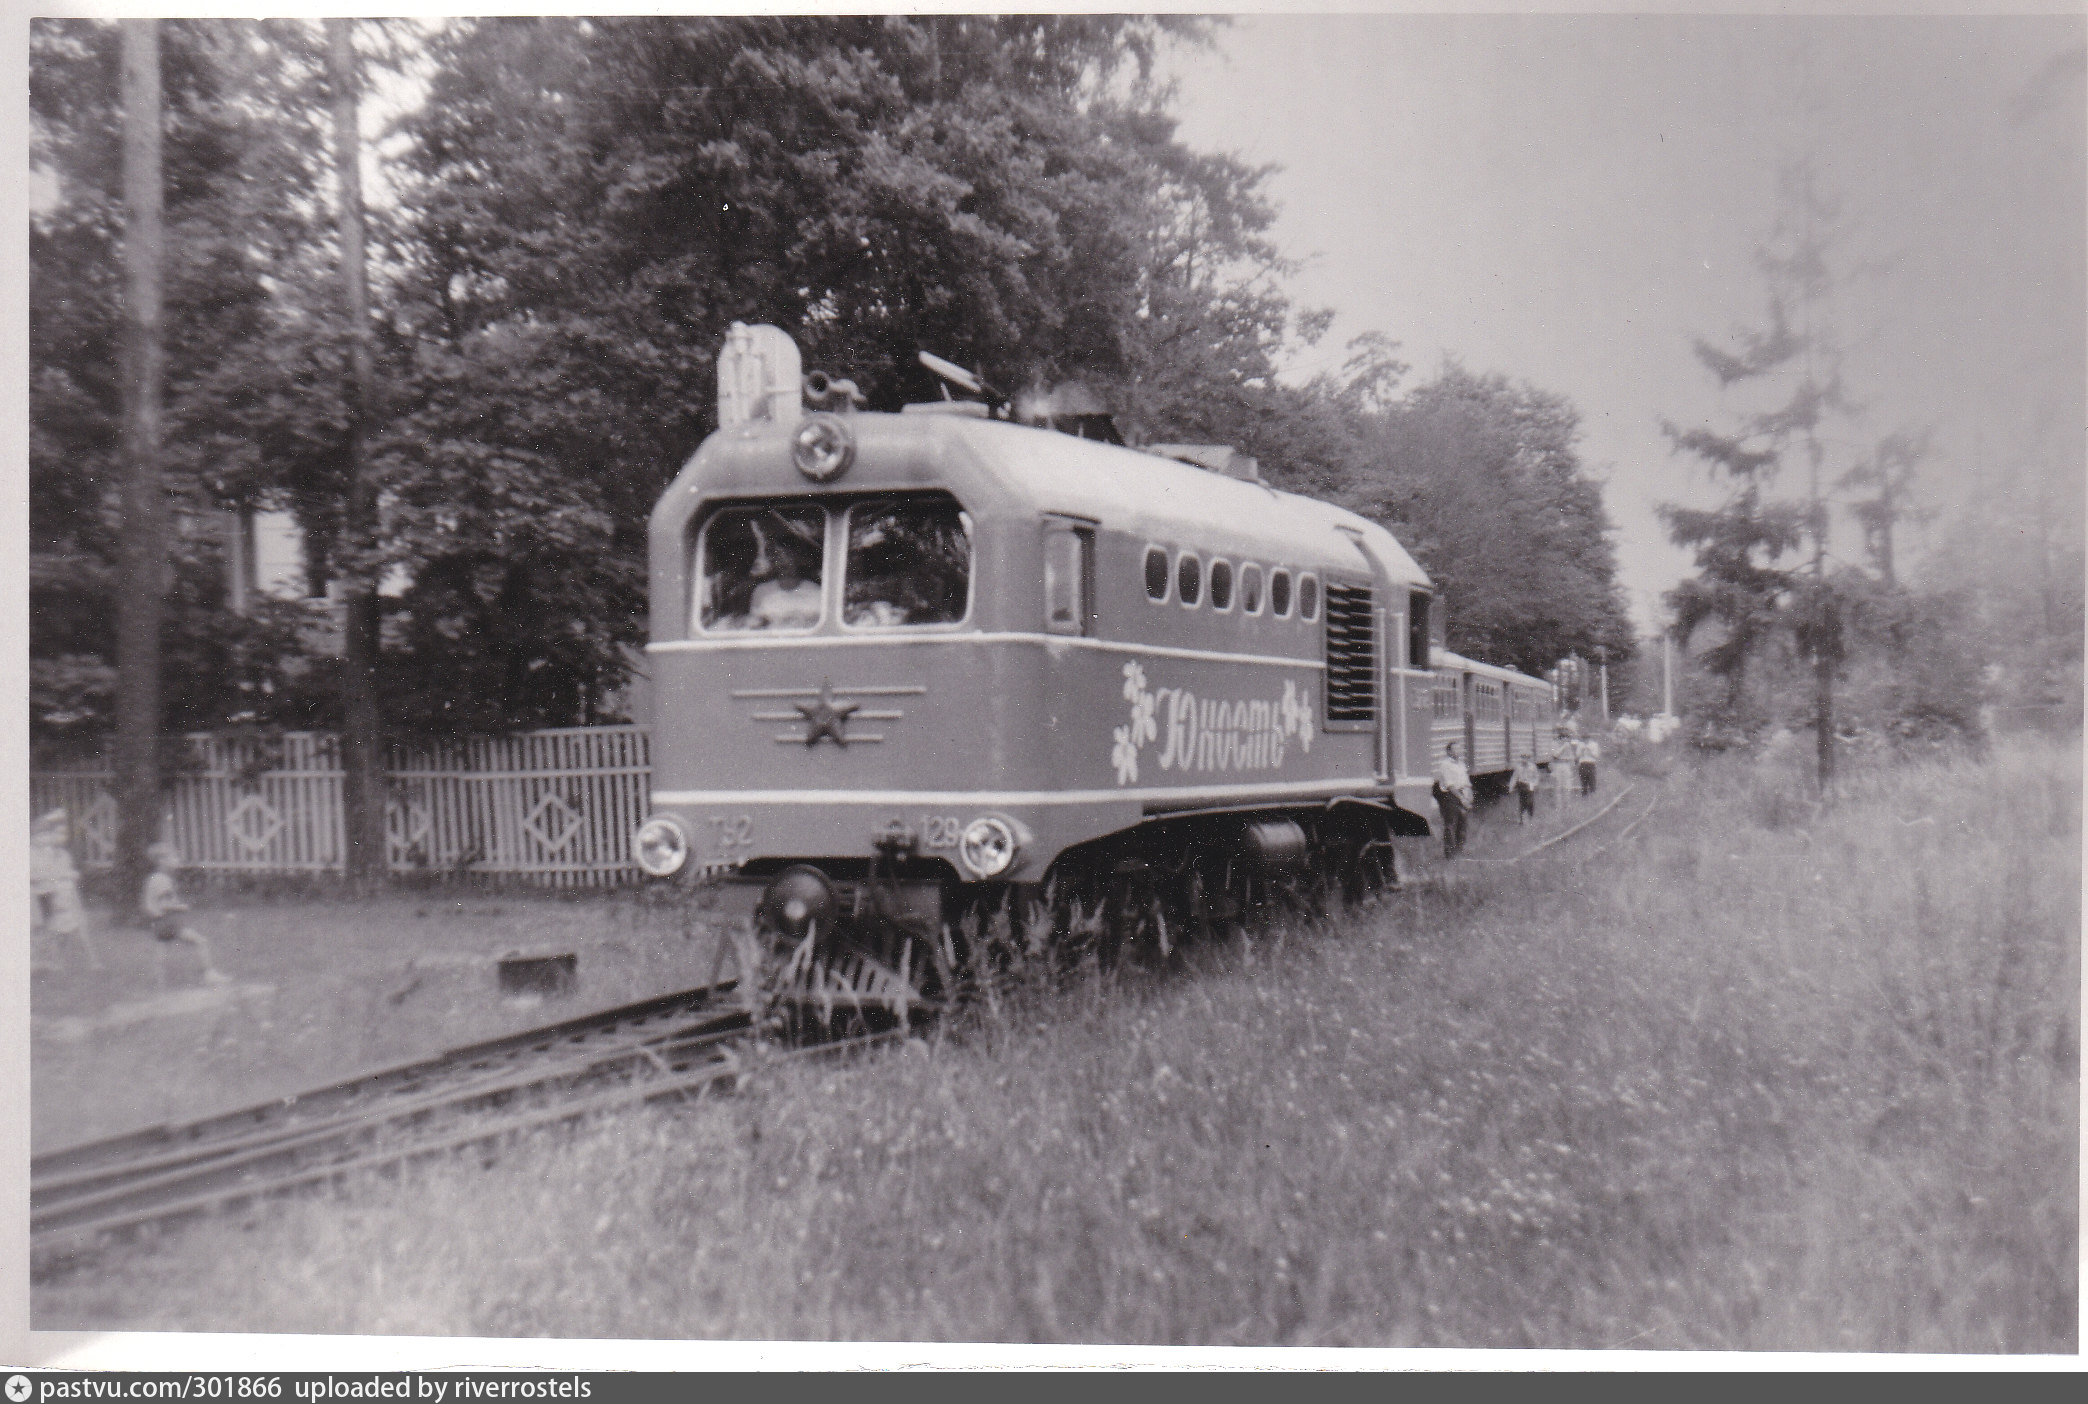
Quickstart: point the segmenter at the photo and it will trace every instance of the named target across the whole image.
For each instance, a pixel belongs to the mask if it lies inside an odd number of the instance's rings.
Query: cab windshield
[[[715,513],[702,528],[698,553],[697,616],[704,631],[780,630],[803,631],[817,628],[822,618],[824,545],[828,515],[821,505],[801,505],[727,508]]]
[[[849,627],[878,628],[948,624],[961,621],[967,612],[972,566],[972,522],[948,493],[919,493],[859,501],[848,510],[843,621]]]

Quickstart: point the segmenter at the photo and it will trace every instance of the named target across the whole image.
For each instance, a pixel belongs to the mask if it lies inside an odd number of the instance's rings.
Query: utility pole
[[[1674,713],[1672,686],[1672,630],[1663,630],[1663,714],[1672,717]]]
[[[1598,659],[1601,717],[1605,727],[1610,723],[1610,714],[1607,684],[1607,646],[1598,644],[1596,650]]]
[[[370,361],[364,245],[364,215],[360,179],[359,71],[353,44],[353,19],[326,19],[339,200],[338,219],[343,306],[350,348],[349,380],[344,393],[347,409],[347,479],[341,537],[347,549],[347,569],[336,572],[343,590],[343,802],[346,832],[345,873],[352,886],[366,888],[387,869],[384,784],[375,675],[380,643],[378,600],[367,554],[374,544],[375,492],[364,466],[366,421],[370,399]]]
[[[115,765],[118,796],[118,871],[128,893],[139,891],[146,872],[145,850],[157,837],[161,817],[158,754],[161,720],[159,634],[167,579],[165,502],[160,463],[163,407],[161,87],[157,19],[121,20],[121,82],[124,108],[123,149],[125,299],[124,304],[124,461],[117,612],[118,699]]]

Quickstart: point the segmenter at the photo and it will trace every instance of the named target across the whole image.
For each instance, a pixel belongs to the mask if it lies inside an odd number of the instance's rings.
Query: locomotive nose
[[[760,902],[760,911],[771,926],[793,940],[800,939],[816,924],[823,930],[832,930],[837,904],[832,884],[820,869],[801,864],[784,869],[766,888]]]

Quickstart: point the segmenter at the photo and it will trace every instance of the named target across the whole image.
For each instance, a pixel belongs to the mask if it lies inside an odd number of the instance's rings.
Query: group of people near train
[[[1545,772],[1549,771],[1561,800],[1570,790],[1589,798],[1596,792],[1600,745],[1561,726],[1555,734],[1555,744],[1550,755],[1540,763],[1532,751],[1524,751],[1514,768],[1510,782],[1517,800],[1517,823],[1526,823],[1535,817],[1537,795]],[[1442,818],[1442,834],[1446,859],[1456,857],[1465,846],[1474,793],[1471,778],[1461,756],[1461,742],[1450,741],[1434,768],[1432,792]]]

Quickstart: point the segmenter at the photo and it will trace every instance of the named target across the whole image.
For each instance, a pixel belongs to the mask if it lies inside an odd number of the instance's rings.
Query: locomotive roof
[[[849,415],[858,446],[855,466],[829,489],[834,492],[937,486],[949,488],[975,509],[1053,513],[1096,519],[1106,528],[1204,552],[1298,567],[1371,571],[1357,540],[1367,545],[1393,582],[1426,588],[1429,577],[1390,533],[1367,519],[1331,504],[1150,454],[1036,428],[956,414]],[[788,433],[781,427],[752,425],[713,436],[683,470],[695,492],[671,492],[662,501],[694,507],[691,498],[817,492],[789,466]]]

